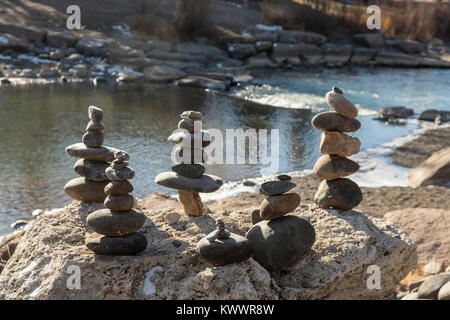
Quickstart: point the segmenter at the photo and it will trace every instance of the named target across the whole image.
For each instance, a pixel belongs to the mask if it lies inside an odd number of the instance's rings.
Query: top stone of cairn
[[[99,108],[94,106],[89,106],[88,112],[89,116],[89,119],[96,123],[102,122],[103,118],[103,113],[102,109]]]
[[[181,114],[181,118],[185,119],[188,118],[194,120],[202,120],[203,118],[203,114],[201,112],[195,111],[185,111]]]
[[[335,110],[339,114],[346,118],[352,119],[356,117],[358,114],[357,108],[354,105],[354,104],[343,95],[343,91],[336,87],[333,87],[332,91],[328,92],[326,95],[326,100],[329,106]]]

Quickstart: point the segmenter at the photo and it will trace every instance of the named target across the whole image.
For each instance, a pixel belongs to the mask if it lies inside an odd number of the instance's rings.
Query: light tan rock
[[[358,114],[358,112],[356,108],[353,103],[349,100],[342,94],[332,91],[331,91],[326,94],[326,100],[329,106],[333,108],[337,113],[347,118],[355,118]]]
[[[301,200],[300,196],[296,193],[285,193],[287,194],[269,196],[264,199],[261,205],[260,214],[261,218],[265,220],[269,220],[277,218],[283,216],[288,213],[291,212],[297,208]]]
[[[326,154],[318,159],[314,167],[314,174],[321,179],[330,180],[339,178],[347,176],[359,170],[359,165],[355,161],[336,155],[330,155]]]
[[[379,219],[373,219],[359,212],[341,214],[333,210],[323,210],[313,205],[304,205],[296,209],[294,215],[310,220],[316,231],[316,241],[311,251],[285,273],[273,277],[252,258],[242,263],[212,269],[199,255],[196,248],[198,237],[209,233],[215,229],[215,219],[222,219],[232,233],[244,235],[251,226],[251,208],[226,215],[221,214],[209,215],[183,220],[183,228],[175,228],[165,222],[166,210],[142,210],[148,218],[141,230],[149,244],[144,251],[134,256],[126,256],[113,259],[97,257],[85,247],[85,237],[90,231],[86,230],[84,221],[89,213],[102,208],[102,205],[82,205],[75,201],[69,206],[53,214],[39,216],[27,231],[0,275],[0,299],[220,299],[390,299],[395,293],[395,286],[416,264],[417,258],[414,245],[405,233],[392,224]],[[375,264],[381,268],[381,290],[371,290],[367,288],[367,266]],[[66,286],[73,272],[73,266],[80,267],[81,285],[80,290],[71,290]],[[153,287],[154,291],[147,289]]]
[[[180,201],[184,208],[185,215],[186,214],[190,216],[199,216],[203,215],[205,210],[198,192],[191,192],[182,190],[178,190],[179,198]]]
[[[421,186],[432,185],[445,185],[450,184],[450,146],[431,155],[430,157],[417,167],[412,170],[411,171],[408,177],[408,181],[410,186],[414,188]]]
[[[438,300],[450,300],[450,281],[440,288],[438,295]]]
[[[320,148],[320,152],[324,154],[334,154],[338,155],[342,157],[348,157],[354,154],[359,153],[360,149],[361,143],[359,139],[336,131],[332,131],[328,132],[323,132],[321,136]]]
[[[431,261],[430,262],[426,264],[424,268],[424,272],[426,276],[433,275],[440,273],[443,264],[441,262]]]
[[[169,225],[176,223],[180,220],[181,216],[179,213],[170,211],[169,213],[168,211],[165,217],[166,221]]]
[[[414,242],[418,244],[418,249],[419,263],[425,264],[430,261],[443,262],[449,259],[450,245],[450,238],[448,235],[448,221],[450,221],[450,210],[426,208],[407,208],[389,212],[384,215],[384,219],[394,223],[399,226],[402,230],[406,231]]]

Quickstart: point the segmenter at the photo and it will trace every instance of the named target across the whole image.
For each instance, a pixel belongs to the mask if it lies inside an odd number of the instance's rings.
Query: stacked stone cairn
[[[315,231],[310,222],[302,218],[292,215],[286,215],[293,211],[299,206],[301,199],[296,192],[288,192],[297,185],[286,179],[287,175],[283,175],[283,180],[266,182],[261,185],[260,192],[266,196],[261,205],[258,218],[252,217],[254,224],[247,233],[246,237],[250,242],[254,259],[270,272],[277,272],[294,264],[302,258],[315,242]],[[259,212],[255,210],[252,215]]]
[[[216,267],[245,261],[252,256],[252,249],[249,240],[242,236],[230,232],[226,230],[224,222],[220,218],[217,222],[217,229],[200,240],[197,244],[197,248],[200,255],[212,266]]]
[[[129,255],[137,253],[145,249],[147,242],[146,237],[140,233],[136,232],[142,227],[146,219],[145,215],[138,211],[133,209],[135,200],[131,193],[133,190],[133,186],[128,180],[133,178],[135,174],[134,170],[128,166],[129,155],[125,152],[121,151],[114,152],[115,159],[105,171],[107,177],[111,182],[104,187],[104,191],[107,196],[104,203],[107,209],[98,210],[90,214],[87,218],[87,224],[95,233],[90,234],[86,239],[86,244],[88,248],[96,254],[105,255]]]
[[[210,137],[206,131],[201,130],[203,116],[201,112],[193,111],[186,111],[181,114],[182,119],[178,125],[178,130],[167,139],[177,145],[174,149],[174,154],[173,159],[177,164],[172,167],[172,172],[165,172],[158,174],[155,178],[155,183],[170,188],[178,190],[179,199],[183,206],[186,214],[190,216],[200,216],[204,214],[205,209],[198,193],[208,193],[217,191],[223,184],[222,179],[216,176],[205,174],[205,168],[203,164],[206,160],[206,155],[203,149],[210,144]]]
[[[74,171],[82,177],[70,180],[65,186],[64,190],[66,194],[74,199],[87,203],[102,203],[105,199],[104,188],[109,182],[105,172],[109,165],[110,161],[114,160],[114,153],[120,150],[111,147],[103,146],[104,137],[103,113],[102,109],[93,106],[89,106],[88,113],[90,121],[87,126],[85,135],[83,135],[82,142],[68,146],[65,151],[69,156],[80,158],[74,165]]]
[[[342,90],[335,87],[331,91],[326,94],[326,100],[328,104],[334,111],[323,112],[315,116],[312,120],[312,125],[317,129],[323,131],[320,144],[320,152],[324,155],[318,159],[314,167],[314,172],[322,181],[315,195],[314,200],[321,208],[332,208],[343,211],[351,210],[362,202],[362,194],[358,184],[347,178],[343,178],[359,170],[359,165],[354,161],[347,158],[352,155],[359,153],[361,143],[358,138],[347,135],[343,132],[354,132],[358,130],[361,125],[359,121],[355,119],[358,113],[356,108],[353,103],[344,96]]]

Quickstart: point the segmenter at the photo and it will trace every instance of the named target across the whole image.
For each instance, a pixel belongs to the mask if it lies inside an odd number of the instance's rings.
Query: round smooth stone
[[[360,129],[361,123],[356,119],[348,119],[340,115],[333,111],[328,111],[320,113],[313,117],[311,121],[313,127],[319,130],[324,131],[354,132]]]
[[[257,209],[253,210],[251,214],[252,218],[252,223],[253,225],[263,220],[261,217],[260,213],[260,209]]]
[[[99,161],[110,162],[115,160],[114,153],[121,150],[110,147],[105,146],[101,146],[97,148],[88,147],[82,143],[77,143],[66,147],[65,152],[73,157],[82,158],[88,160],[94,160]],[[127,161],[129,159],[129,155],[128,157]]]
[[[67,195],[74,199],[87,203],[103,203],[106,197],[104,190],[105,187],[108,183],[108,181],[94,181],[88,180],[84,177],[80,177],[71,180],[65,185],[64,190]]]
[[[170,188],[174,189],[187,191],[192,192],[205,193],[209,193],[217,191],[223,184],[223,180],[217,176],[205,174],[198,178],[191,178],[182,176],[174,172],[165,172],[158,174],[155,178],[155,183]]]
[[[93,122],[91,119],[88,124],[86,128],[86,131],[103,131],[105,128],[102,122]]]
[[[320,152],[324,154],[336,154],[342,157],[347,157],[359,153],[360,149],[361,143],[359,139],[336,131],[332,131],[328,132],[323,132],[321,136],[320,148]]]
[[[208,146],[211,142],[209,134],[205,131],[201,131],[201,133],[195,133],[181,132],[177,132],[171,135],[168,139],[171,143],[179,145],[183,147],[198,148],[204,148]]]
[[[252,254],[252,249],[249,240],[242,236],[231,233],[228,239],[217,239],[211,242],[206,238],[212,234],[211,232],[209,235],[201,239],[197,244],[197,248],[200,255],[212,266],[222,266],[230,264],[243,262],[250,258]]]
[[[326,94],[326,100],[329,106],[333,108],[336,112],[344,117],[349,118],[351,119],[357,117],[358,113],[357,109],[351,101],[347,99],[344,95],[333,91],[331,91]]]
[[[272,272],[281,270],[294,264],[304,256],[307,251],[311,248],[315,241],[315,231],[313,227],[307,220],[294,216],[284,216],[277,219],[267,221],[265,220],[257,223],[246,233],[246,238],[250,240],[253,253],[253,258],[265,268]]]
[[[128,166],[130,164],[126,161],[118,160],[114,160],[111,165],[111,168],[116,171],[119,170],[120,170]]]
[[[189,118],[183,118],[178,124],[178,128],[181,129],[187,130],[188,132],[193,133],[196,131],[200,131],[202,127],[202,122],[198,120],[194,120]]]
[[[115,237],[106,236],[96,233],[94,233],[87,236],[85,243],[88,248],[95,253],[99,255],[132,255],[142,251],[146,248],[147,244],[146,237],[140,233],[136,232],[125,236]]]
[[[260,192],[266,195],[279,195],[287,192],[292,189],[296,186],[296,184],[289,181],[267,181],[269,182],[264,182],[260,187]]]
[[[103,118],[103,110],[97,107],[93,106],[89,106],[88,113],[89,115],[89,119],[93,121],[94,122],[102,122]]]
[[[76,173],[83,177],[87,178],[88,180],[99,181],[106,181],[109,179],[106,177],[105,170],[109,167],[109,163],[105,162],[91,160],[79,159],[75,164],[73,168]]]
[[[340,179],[328,180],[323,180],[320,184],[318,189],[314,197],[314,201],[322,208],[330,208],[337,209],[343,211],[350,210],[359,205],[362,200],[362,193],[359,187],[356,183],[349,179],[345,178],[338,178]]]
[[[102,131],[88,131],[83,135],[82,140],[83,144],[84,144],[89,147],[100,147],[103,143],[104,139],[104,135]]]
[[[201,164],[179,164],[174,166],[170,169],[176,173],[182,176],[192,178],[198,178],[204,174],[205,172],[205,167]]]
[[[336,179],[350,175],[354,173],[360,169],[359,164],[352,160],[336,155],[324,155],[318,159],[314,167],[314,171],[317,177],[323,180],[331,180]]]
[[[115,159],[115,161],[128,161],[129,159],[129,155],[124,151],[120,150],[114,153]]]
[[[127,194],[125,195],[108,195],[105,200],[104,203],[105,206],[113,211],[126,211],[132,209],[134,206],[134,198],[131,194]]]
[[[120,170],[114,170],[110,167],[108,167],[105,171],[105,173],[108,179],[112,181],[120,181],[129,180],[133,178],[135,174],[135,171],[130,167],[126,167]]]
[[[95,232],[107,236],[122,236],[130,234],[137,231],[144,225],[146,218],[144,214],[135,210],[121,211],[113,211],[109,209],[101,209],[89,214],[86,221],[87,225]]]
[[[125,180],[123,181],[112,181],[106,185],[105,189],[104,190],[105,194],[110,195],[123,195],[127,194],[132,193],[133,189],[134,189],[132,185],[129,181]]]
[[[440,289],[447,283],[450,282],[450,273],[443,273],[427,277],[424,281],[420,286],[418,292],[418,298],[421,299],[434,299],[432,300],[438,299]]]
[[[438,300],[450,300],[450,279],[445,285],[440,288],[438,295]]]
[[[260,210],[260,215],[263,220],[270,220],[278,218],[283,216],[295,210],[299,205],[301,200],[300,196],[296,193],[288,193],[286,194],[271,196],[266,197],[263,201]]]
[[[185,111],[181,114],[181,118],[189,118],[195,120],[202,120],[203,118],[203,114],[201,112],[195,111]]]
[[[207,156],[205,152],[201,149],[186,147],[177,146],[174,151],[175,155],[175,160],[177,163],[194,164],[198,164],[203,163],[207,161]]]
[[[277,175],[277,179],[281,181],[291,181],[292,179],[293,178],[289,175],[285,174],[279,174],[281,175]]]

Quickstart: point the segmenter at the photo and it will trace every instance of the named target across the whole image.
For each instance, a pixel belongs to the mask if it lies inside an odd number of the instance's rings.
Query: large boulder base
[[[433,153],[430,157],[417,167],[413,169],[410,173],[408,177],[408,182],[411,187],[415,188],[421,186],[433,185],[437,185],[450,186],[450,146],[437,152]]]
[[[84,244],[86,234],[92,231],[85,228],[86,215],[103,207],[75,202],[56,213],[39,216],[26,232],[16,251],[0,275],[0,299],[389,299],[393,297],[396,285],[417,263],[416,247],[405,233],[391,223],[369,217],[357,211],[341,214],[334,210],[323,210],[313,205],[301,205],[293,214],[310,221],[316,231],[316,242],[300,261],[285,272],[271,275],[252,258],[242,263],[212,269],[198,254],[196,245],[199,238],[215,229],[215,219],[222,219],[231,232],[243,235],[251,228],[251,208],[226,215],[218,214],[191,218],[183,215],[177,223],[170,225],[164,220],[168,210],[144,211],[148,218],[141,231],[149,243],[144,251],[134,256],[116,257],[94,256]],[[372,264],[381,268],[381,290],[371,290],[367,288],[367,268]],[[80,267],[81,285],[80,290],[68,290],[67,283],[73,271],[74,266]],[[156,291],[148,290],[156,287]]]

